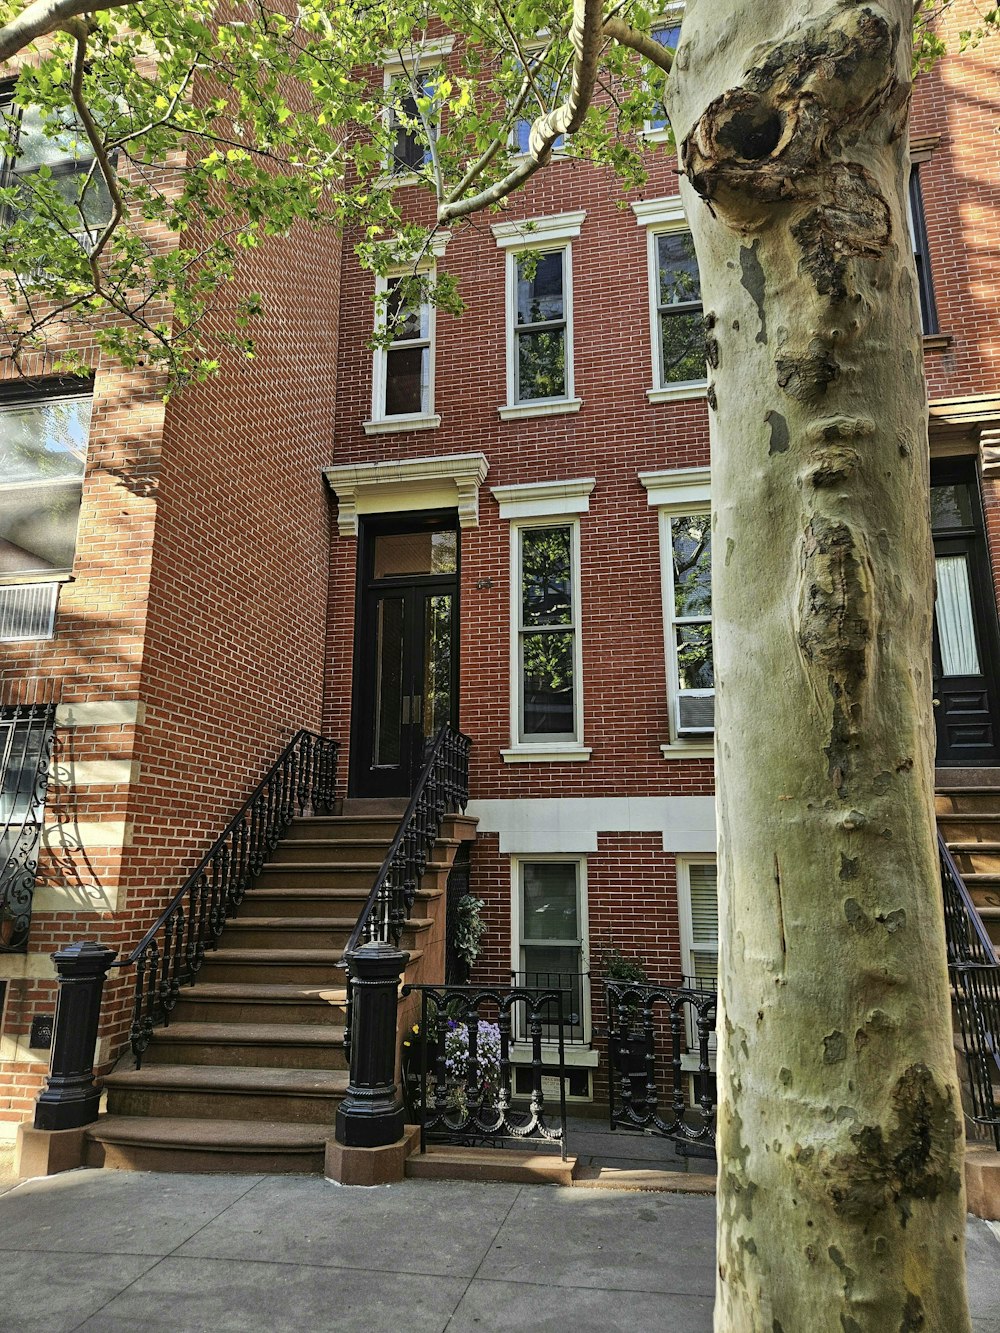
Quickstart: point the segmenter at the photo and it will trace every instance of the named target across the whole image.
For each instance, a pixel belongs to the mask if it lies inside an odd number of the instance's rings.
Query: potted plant
[[[612,1015],[609,996],[609,1017],[610,1058],[624,1079],[629,1102],[638,1111],[645,1107],[647,1071],[647,1035],[641,1027],[641,1012],[638,1004],[634,1002],[620,1003]],[[645,960],[637,955],[628,955],[611,945],[603,951],[601,958],[604,977],[609,982],[644,984],[649,981]]]

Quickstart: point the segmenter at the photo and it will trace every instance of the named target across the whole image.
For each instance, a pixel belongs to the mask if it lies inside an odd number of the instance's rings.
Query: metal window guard
[[[33,701],[6,705],[0,713],[0,723],[9,728],[6,744],[0,739],[0,781],[7,812],[0,825],[0,954],[27,952],[38,858],[51,765],[56,705],[55,697],[37,697],[41,691],[36,689]]]

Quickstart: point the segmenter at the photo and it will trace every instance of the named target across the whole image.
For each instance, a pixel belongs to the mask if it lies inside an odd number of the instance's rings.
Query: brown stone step
[[[342,802],[341,813],[345,816],[372,816],[396,819],[397,826],[405,812],[410,800],[406,797],[384,798],[347,798]]]
[[[330,1127],[277,1121],[221,1121],[190,1118],[131,1116],[102,1116],[87,1130],[87,1166],[156,1171],[252,1173],[323,1173],[326,1139],[333,1136]]]
[[[239,948],[322,949],[343,950],[357,922],[357,915],[342,918],[276,917],[241,916],[230,920],[226,930],[226,943]],[[432,919],[413,916],[407,921],[400,947],[408,949],[418,935],[433,925]]]
[[[407,1177],[423,1179],[514,1182],[571,1185],[577,1158],[570,1156],[563,1162],[557,1150],[551,1154],[541,1152],[471,1148],[462,1146],[432,1145],[423,1153],[416,1152],[406,1159],[405,1172]]]
[[[295,1024],[171,1022],[169,1026],[156,1028],[143,1058],[143,1063],[190,1064],[222,1066],[229,1065],[294,1069],[339,1069],[347,1067],[343,1044],[344,1027],[324,1024]]]
[[[279,843],[269,860],[270,866],[290,863],[332,865],[347,863],[382,863],[391,844],[389,839],[351,837],[351,838],[297,839]]]
[[[255,888],[267,889],[272,887],[291,888],[305,887],[351,889],[370,891],[381,868],[381,862],[359,863],[346,863],[324,866],[308,863],[287,862],[279,864],[266,864],[255,880]],[[423,887],[445,889],[451,862],[434,861],[428,864],[420,881]]]
[[[963,854],[1000,855],[1000,841],[975,840],[969,841],[955,841],[947,840],[947,844],[953,855]]]
[[[308,950],[248,949],[227,948],[223,946],[207,956],[199,976],[199,982],[220,983],[235,982],[308,984],[345,985],[345,976],[340,954],[335,951]],[[422,950],[409,950],[411,964],[422,956]]]
[[[301,887],[275,888],[271,887],[250,889],[240,910],[245,914],[281,916],[287,918],[319,918],[328,915],[337,918],[349,917],[356,921],[369,897],[369,885],[362,889]],[[426,906],[442,896],[443,888],[423,886],[416,891],[415,910],[422,904]]]
[[[346,1006],[346,986],[300,986],[291,984],[217,983],[203,982],[199,977],[194,986],[183,989],[172,1017],[177,1021],[292,1023],[296,1022],[343,1024]]]
[[[324,816],[296,819],[288,828],[282,838],[282,843],[320,839],[347,838],[378,838],[388,845],[394,837],[400,822],[398,818],[373,816],[342,816]]]
[[[109,1114],[227,1120],[256,1120],[316,1124],[329,1127],[334,1124],[337,1106],[347,1090],[348,1073],[342,1070],[196,1065],[153,1064],[141,1068],[113,1073],[105,1077]]]
[[[954,787],[952,788],[937,788],[935,792],[935,810],[942,815],[948,815],[954,813],[988,813],[1000,811],[1000,791],[994,788]]]
[[[1000,852],[994,853],[962,850],[959,846],[948,845],[963,876],[966,880],[971,876],[978,874],[1000,877]],[[979,844],[970,844],[974,847]]]
[[[341,953],[337,951],[258,949],[241,949],[226,947],[224,935],[223,942],[218,950],[207,955],[199,976],[198,984],[205,982],[233,982],[314,984],[345,985],[345,975],[341,963]]]

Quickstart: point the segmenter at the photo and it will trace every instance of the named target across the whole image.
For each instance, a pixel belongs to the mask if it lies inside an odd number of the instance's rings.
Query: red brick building
[[[571,1054],[574,1097],[606,1097],[599,993],[587,983],[608,950],[640,955],[651,979],[711,978],[715,951],[709,447],[697,273],[676,188],[676,167],[652,124],[648,185],[625,199],[612,173],[558,157],[502,211],[438,237],[422,266],[456,274],[467,310],[459,318],[437,311],[391,274],[377,280],[323,235],[260,248],[244,274],[273,312],[255,359],[162,404],[155,384],[98,365],[92,382],[67,386],[40,373],[38,390],[9,384],[0,405],[0,740],[13,774],[26,730],[17,704],[39,692],[55,700],[55,749],[26,950],[0,953],[0,1128],[27,1117],[48,1056],[32,1044],[32,1022],[52,1013],[51,949],[80,935],[131,948],[289,736],[306,725],[341,741],[341,770],[351,796],[384,799],[406,795],[425,736],[449,719],[473,738],[470,809],[479,821],[469,876],[489,926],[474,976],[570,973],[581,1020]],[[940,596],[935,647],[940,767],[1000,768],[996,571],[1000,565],[1000,158],[992,55],[986,46],[944,62],[918,82],[911,129],[913,238],[921,276]],[[405,175],[424,152],[414,136],[400,133],[397,184],[415,221],[431,221],[431,202]],[[15,476],[4,441],[26,431],[58,469]],[[127,982],[116,982],[99,1058],[106,1063],[122,1044]],[[52,509],[32,489],[60,489],[62,519],[43,533],[24,516]],[[396,316],[391,343],[372,351],[369,340],[387,308]],[[444,40],[428,59],[457,65],[461,53]],[[8,799],[8,839],[21,816]]]

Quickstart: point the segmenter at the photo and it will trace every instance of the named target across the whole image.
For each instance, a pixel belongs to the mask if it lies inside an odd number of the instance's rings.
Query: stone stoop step
[[[564,1161],[555,1153],[442,1145],[430,1145],[425,1153],[415,1152],[406,1161],[406,1177],[416,1179],[543,1184],[610,1190],[695,1193],[703,1194],[716,1192],[715,1175],[640,1169],[636,1170],[583,1166],[576,1157],[570,1156]]]

